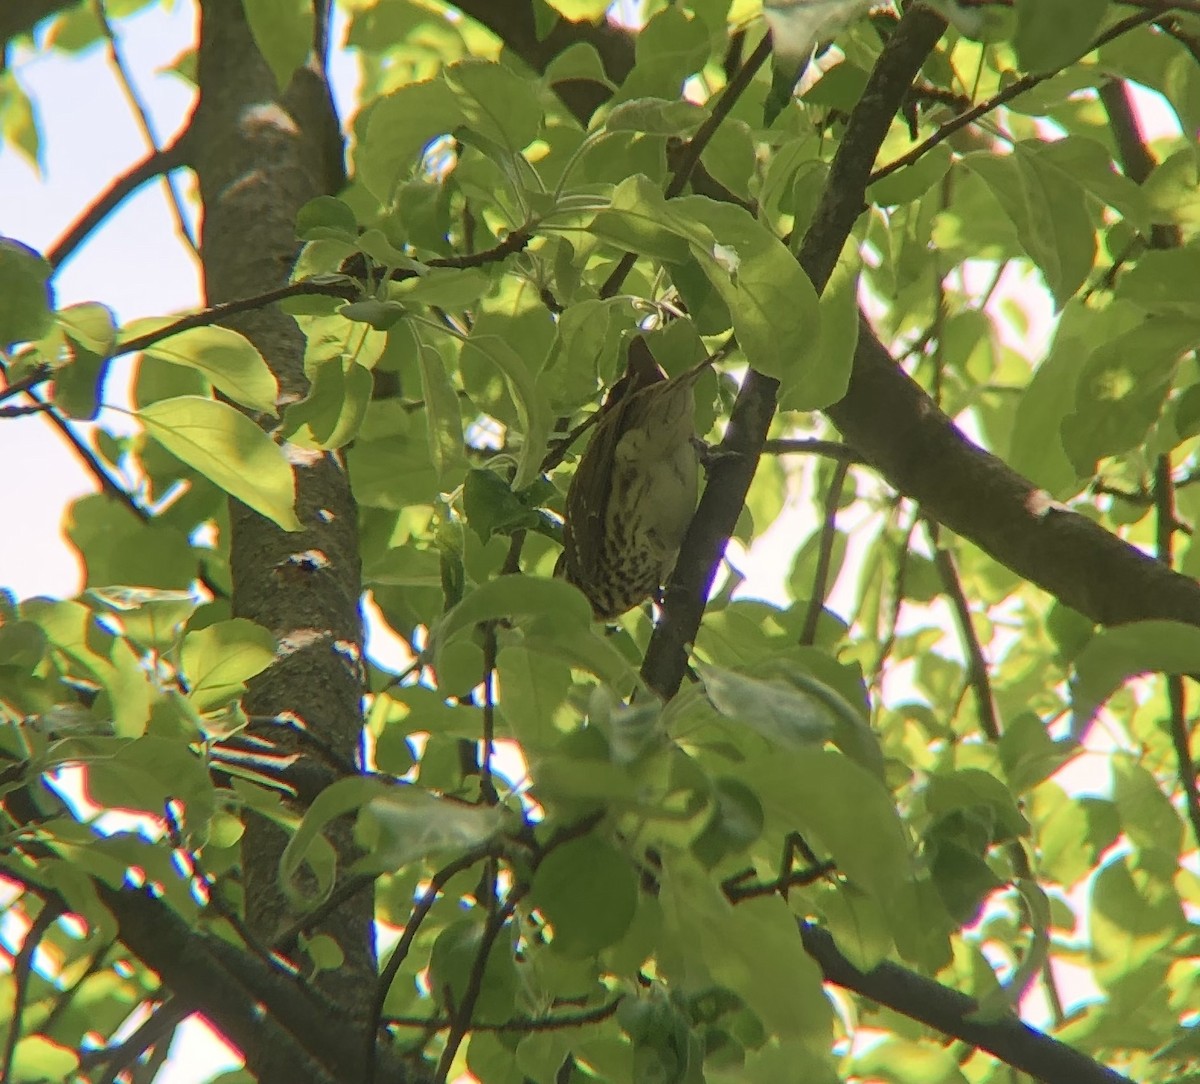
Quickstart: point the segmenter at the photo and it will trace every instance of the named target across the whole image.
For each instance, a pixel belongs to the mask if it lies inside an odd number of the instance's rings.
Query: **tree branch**
[[[92,6],[107,43],[110,60],[122,90],[137,119],[146,142],[154,154],[162,154],[149,110],[138,91],[124,58],[120,44],[107,15],[104,0],[92,0]],[[170,170],[162,172],[167,196],[176,220],[177,232],[195,256],[198,252],[198,246],[191,232],[184,209],[184,203]]]
[[[811,646],[815,643],[818,624],[824,605],[829,586],[828,580],[837,531],[836,517],[850,464],[846,459],[837,459],[825,499],[824,514],[813,584],[811,589],[803,627],[799,639],[801,646]]]
[[[804,946],[821,968],[825,979],[991,1054],[1011,1066],[1046,1084],[1133,1084],[1130,1080],[1070,1047],[1026,1025],[1014,1015],[984,1020],[976,1017],[980,1006],[975,1000],[886,960],[868,972],[861,971],[839,952],[830,933],[803,920],[798,925]]]
[[[677,691],[686,666],[686,647],[694,638],[719,561],[745,501],[775,408],[778,382],[751,370],[742,385],[698,510],[685,536],[676,568],[666,592],[663,617],[650,640],[642,669],[644,681],[666,699]],[[905,93],[946,25],[933,13],[918,7],[909,9],[884,48],[860,100],[850,117],[815,216],[801,246],[800,263],[818,291],[822,290],[860,212],[870,169]]]
[[[126,172],[113,180],[109,186],[80,216],[46,254],[47,260],[55,270],[62,265],[117,206],[144,184],[158,176],[187,165],[189,151],[188,142],[190,123],[167,147],[153,152]]]
[[[0,1061],[0,1080],[12,1080],[13,1062],[17,1045],[20,1039],[34,956],[38,947],[52,925],[64,912],[61,902],[55,896],[43,901],[41,908],[32,923],[12,964],[13,1001],[6,1039]],[[26,902],[32,897],[33,893],[26,893]]]
[[[874,183],[919,159],[932,148],[981,117],[1026,92],[1057,73],[1057,70],[1029,74],[1017,80],[990,98],[950,120],[929,137],[903,155],[872,173],[869,183]],[[1162,9],[1155,8],[1126,18],[1099,35],[1087,51],[1092,51],[1133,29],[1151,22],[1162,14]]]
[[[933,560],[954,613],[961,641],[967,660],[967,679],[973,691],[981,729],[991,742],[999,741],[1001,734],[995,703],[990,684],[988,663],[973,625],[972,614],[951,552],[941,544],[937,524],[927,520],[926,527],[933,554]]]

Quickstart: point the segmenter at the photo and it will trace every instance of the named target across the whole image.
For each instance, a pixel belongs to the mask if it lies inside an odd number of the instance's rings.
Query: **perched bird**
[[[598,620],[611,620],[656,594],[673,569],[683,536],[697,505],[699,456],[694,427],[694,383],[713,361],[713,357],[669,380],[642,337],[630,340],[626,373],[611,391],[601,409],[593,437],[579,462],[567,494],[563,552],[554,572],[584,591]]]

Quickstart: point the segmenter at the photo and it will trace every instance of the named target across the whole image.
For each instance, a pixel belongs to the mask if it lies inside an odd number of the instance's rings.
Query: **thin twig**
[[[1026,75],[978,105],[948,121],[929,137],[912,149],[871,174],[868,183],[873,184],[902,168],[914,163],[935,146],[943,142],[956,132],[1057,74],[1060,69]],[[1163,8],[1130,16],[1114,25],[1096,38],[1087,51],[1092,51],[1137,27],[1149,23],[1163,14]]]
[[[747,899],[778,894],[785,895],[790,888],[811,885],[837,870],[836,863],[828,860],[813,866],[809,866],[802,869],[782,872],[779,877],[765,882],[747,882],[746,876],[742,874],[735,875],[722,882],[721,890],[730,903],[735,904]]]
[[[108,19],[104,0],[94,0],[92,7],[106,40],[110,59],[124,94],[139,122],[144,138],[154,154],[160,154],[159,140],[148,109],[135,86],[132,76],[122,54],[118,39]],[[185,212],[183,200],[172,172],[168,171],[162,174],[169,202],[175,215],[178,234],[194,253],[198,254],[198,246],[189,226]]]
[[[493,852],[495,844],[490,841],[469,851],[438,871],[432,878],[428,887],[415,904],[404,927],[404,932],[380,974],[369,1016],[369,1029],[366,1037],[363,1084],[374,1084],[375,1076],[378,1033],[388,992],[422,924],[445,886],[452,877],[485,859]]]
[[[799,639],[800,646],[811,646],[815,643],[817,628],[829,587],[828,580],[837,533],[836,517],[850,464],[846,459],[837,459],[827,492],[824,507],[824,516],[813,583],[803,626]]]
[[[897,548],[894,573],[892,582],[891,605],[887,634],[881,640],[879,651],[872,673],[870,688],[879,690],[885,664],[894,649],[898,636],[898,627],[907,591],[907,576],[910,563],[912,535],[916,526],[918,515],[914,510],[905,528],[902,542]],[[896,506],[897,511],[903,502],[899,499]]]
[[[471,1017],[482,990],[486,968],[493,947],[503,928],[514,912],[517,905],[529,888],[524,884],[514,884],[504,905],[489,916],[484,928],[460,1004],[456,1007],[452,1024],[434,1076],[434,1084],[445,1084],[461,1043],[472,1026]]]
[[[47,364],[40,364],[18,381],[8,384],[0,393],[0,403],[34,387],[48,379],[52,374],[52,367]]]
[[[1187,723],[1184,678],[1181,674],[1167,674],[1166,679],[1170,715],[1169,726],[1180,785],[1185,797],[1186,810],[1195,840],[1200,846],[1200,789],[1197,785],[1195,763],[1191,751],[1191,736]],[[1160,455],[1155,464],[1154,493],[1156,516],[1156,557],[1169,567],[1173,565],[1173,537],[1178,525],[1170,455]]]
[[[763,454],[777,455],[800,454],[818,455],[840,460],[852,464],[866,464],[865,460],[850,446],[841,442],[814,438],[777,438],[766,440],[763,445]]]
[[[166,147],[149,155],[111,182],[108,188],[89,205],[46,254],[47,261],[56,270],[74,253],[106,217],[129,196],[144,184],[158,176],[186,165],[190,153],[187,141],[191,128],[186,128]]]
[[[53,405],[44,401],[33,389],[26,389],[25,393],[63,437],[98,483],[101,489],[126,507],[143,523],[148,523],[154,517],[112,475],[71,424]]]
[[[767,35],[726,86],[706,119],[689,141],[678,159],[664,193],[666,199],[673,199],[682,193],[692,172],[706,147],[721,124],[750,84],[754,76],[770,54],[771,44]],[[599,295],[602,299],[611,297],[617,293],[637,259],[637,253],[626,252],[600,288]]]
[[[64,912],[61,902],[56,899],[42,901],[42,907],[33,920],[12,966],[13,1004],[3,1053],[0,1057],[0,1081],[11,1080],[16,1047],[21,1036],[23,1016],[28,995],[34,955],[38,947],[50,928]],[[27,900],[33,897],[26,893]]]
[[[88,1062],[81,1058],[81,1067],[90,1063],[105,1064],[106,1068],[102,1078],[96,1084],[110,1084],[147,1049],[154,1046],[169,1046],[169,1036],[193,1011],[182,998],[172,996],[164,1000],[138,1028],[123,1042],[115,1046],[88,1053]]]
[[[480,786],[482,799],[486,805],[497,805],[498,797],[493,776],[493,761],[495,750],[495,673],[497,653],[497,639],[495,622],[485,622],[483,633],[483,668],[482,743],[480,773]]]
[[[528,1033],[569,1029],[601,1022],[614,1015],[625,996],[619,996],[605,1004],[589,1010],[538,1017],[515,1017],[507,1021],[496,1023],[472,1021],[471,1030],[504,1033]],[[383,1018],[383,1023],[393,1026],[414,1028],[434,1032],[454,1026],[454,1018],[449,1016],[428,1018],[400,1016]]]
[[[52,408],[47,402],[22,406],[14,406],[0,407],[0,418],[9,419],[32,416],[43,413]]]
[[[981,729],[991,742],[999,741],[1001,734],[994,700],[990,684],[988,663],[975,630],[971,613],[952,554],[940,544],[940,529],[934,521],[926,520],[925,525],[933,555],[934,564],[939,573],[943,586],[954,612],[963,649],[967,657],[967,679],[974,695]]]

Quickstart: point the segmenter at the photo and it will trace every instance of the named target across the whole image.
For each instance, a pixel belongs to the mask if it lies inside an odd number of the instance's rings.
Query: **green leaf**
[[[1030,72],[1050,72],[1066,66],[1087,52],[1109,7],[1108,0],[1017,0],[1016,7],[1017,24],[1014,43],[1023,70]]]
[[[295,513],[295,485],[292,469],[280,448],[250,420],[227,404],[199,397],[185,396],[153,403],[134,413],[150,434],[169,451],[231,495],[288,531],[298,531],[303,528]]]
[[[752,185],[757,184],[758,161],[756,155],[756,144],[753,131],[747,123],[727,117],[717,128],[710,140],[703,150],[701,160],[703,166],[714,179],[738,196],[748,199],[752,197]]]
[[[94,303],[86,303],[63,308],[57,315],[58,325],[71,345],[72,361],[54,371],[54,402],[70,417],[83,420],[93,420],[97,414],[111,355],[116,341],[116,326],[113,314],[107,307]]]
[[[596,22],[601,19],[611,5],[611,0],[548,0],[548,6],[559,12],[568,22],[578,22],[587,21]]]
[[[287,88],[295,71],[305,64],[312,48],[313,36],[313,8],[304,0],[246,0],[244,7],[247,20],[259,50],[270,68],[280,90]]]
[[[1143,190],[1150,203],[1152,216],[1155,221],[1164,221],[1193,229],[1200,220],[1200,214],[1195,197],[1196,190],[1200,183],[1200,160],[1194,147],[1189,145],[1171,155],[1157,166],[1143,185]]]
[[[77,1053],[41,1034],[34,1034],[21,1037],[15,1045],[11,1066],[11,1075],[6,1078],[14,1084],[34,1084],[41,1081],[56,1080],[65,1080],[74,1076],[79,1069],[79,1057]]]
[[[853,1057],[849,1070],[856,1076],[888,1080],[900,1084],[967,1084],[969,1078],[961,1071],[953,1055],[948,1051],[922,1043],[896,1038],[890,1038]]]
[[[1081,738],[1105,701],[1131,677],[1148,672],[1186,674],[1200,671],[1200,628],[1174,621],[1148,620],[1102,629],[1093,637],[1076,658],[1076,673],[1071,685],[1072,709],[1071,736],[1076,739]]]
[[[831,1005],[823,993],[821,973],[814,960],[804,951],[793,915],[780,897],[751,899],[732,906],[692,860],[665,855],[661,897],[670,950],[696,958],[691,965],[704,968],[716,982],[739,995],[773,1033],[819,1044],[829,1041],[832,1018]]]
[[[1121,856],[1107,863],[1099,872],[1092,883],[1089,919],[1092,940],[1095,977],[1105,988],[1118,983],[1121,978],[1148,962],[1176,938],[1186,923],[1179,898],[1170,879],[1148,869],[1134,867],[1131,856]]]
[[[1093,265],[1096,248],[1095,235],[1079,183],[1053,162],[1022,143],[1017,145],[1012,155],[1001,157],[981,152],[965,155],[962,163],[985,182],[1016,229],[1024,250],[1040,268],[1059,308],[1063,307],[1083,283]]]
[[[538,514],[526,504],[495,471],[484,469],[468,470],[463,489],[463,506],[468,524],[485,544],[494,534],[511,534],[514,530],[532,528],[538,522]]]
[[[453,923],[440,932],[431,950],[429,964],[431,987],[453,1004],[460,1004],[471,985],[483,944],[484,923],[481,919],[463,918]],[[502,935],[492,943],[483,971],[475,1007],[481,1020],[506,1020],[512,1016],[514,1002],[518,996],[518,982],[510,948]]]
[[[431,461],[437,472],[440,486],[444,489],[451,489],[467,466],[462,425],[461,409],[457,392],[451,380],[442,356],[434,347],[418,341],[417,352],[427,423],[427,435]]]
[[[893,935],[906,955],[913,951],[904,944],[907,929],[916,929],[920,907],[913,889],[909,844],[889,793],[872,773],[842,755],[821,750],[774,751],[768,756],[755,757],[738,766],[737,775],[758,794],[765,810],[792,830],[799,830],[819,854],[827,848],[842,873],[884,905],[892,923]]]
[[[513,155],[518,154],[537,137],[543,116],[534,82],[499,64],[472,59],[459,62],[446,70],[444,76],[457,101],[462,114],[462,122],[483,136],[500,144]]]
[[[1064,448],[1060,433],[1063,420],[1074,410],[1080,377],[1092,351],[1098,346],[1137,326],[1142,317],[1135,307],[1127,304],[1114,304],[1100,311],[1073,300],[1062,312],[1049,354],[1042,360],[1018,404],[1007,458],[1013,468],[1055,496],[1064,497],[1077,492],[1079,475]]]
[[[658,186],[644,175],[635,174],[620,183],[614,191],[609,206],[595,216],[590,225],[589,233],[621,250],[627,250],[672,264],[681,263],[687,259],[689,251],[688,243],[667,217],[667,205]]]
[[[953,154],[944,142],[936,145],[910,165],[905,166],[870,186],[866,192],[870,201],[878,206],[896,206],[917,200],[941,182],[952,164]]]
[[[576,623],[576,610],[565,622],[557,616],[532,620],[525,629],[525,642],[530,649],[561,660],[578,669],[588,671],[615,688],[627,691],[635,686],[638,680],[636,667],[621,653],[603,633],[601,626],[590,623],[590,608],[589,604],[589,623],[586,628]]]
[[[297,215],[296,232],[298,238],[307,241],[322,239],[336,239],[356,242],[359,234],[358,222],[352,208],[343,201],[332,196],[322,195],[311,200],[302,207]]]
[[[931,776],[925,792],[926,807],[931,815],[941,816],[953,811],[979,809],[986,810],[991,826],[990,843],[997,843],[1009,841],[1029,834],[1029,826],[1019,811],[1010,792],[997,778],[980,769],[968,768],[950,772],[940,772]]]
[[[1133,845],[1143,851],[1161,851],[1173,862],[1177,860],[1184,840],[1183,824],[1171,801],[1162,790],[1159,783],[1151,773],[1128,756],[1118,756],[1113,763],[1113,795],[1122,826]]]
[[[363,805],[356,833],[356,842],[369,853],[354,863],[352,872],[374,872],[395,871],[428,856],[445,852],[461,853],[484,844],[500,830],[505,813],[502,807],[478,806],[443,798],[409,784],[384,787]]]
[[[445,81],[438,79],[420,83],[408,84],[386,95],[371,106],[366,122],[366,129],[355,156],[358,175],[368,190],[384,204],[389,203],[394,189],[412,173],[418,155],[435,137],[447,134],[464,122],[465,118],[457,98]]]
[[[583,300],[567,307],[557,320],[554,343],[543,367],[537,376],[537,386],[555,410],[572,409],[579,403],[595,396],[598,385],[611,383],[611,376],[616,364],[623,324],[619,311],[623,304],[619,299],[601,300],[592,298]]]
[[[829,738],[833,729],[828,708],[781,680],[762,680],[711,665],[697,664],[696,668],[702,679],[709,699],[721,714],[732,721],[749,727],[775,745],[795,749],[819,745]]]
[[[0,348],[5,348],[14,343],[39,339],[53,327],[52,308],[54,304],[53,288],[49,284],[52,269],[47,261],[31,248],[9,238],[0,238]]]
[[[711,46],[709,30],[700,19],[678,7],[670,6],[660,10],[647,21],[635,38],[635,67],[623,84],[619,94],[622,99],[645,97],[669,98],[678,95],[683,82],[702,67],[708,58]]]
[[[752,789],[736,778],[722,777],[713,781],[713,813],[708,823],[692,844],[692,854],[707,868],[711,868],[727,855],[741,853],[761,836],[764,826],[764,814],[761,803]]]
[[[1131,450],[1144,440],[1149,429],[1158,418],[1174,372],[1182,356],[1200,340],[1200,320],[1168,316],[1152,317],[1095,349],[1079,376],[1074,412],[1063,419],[1061,429],[1063,446],[1079,476],[1090,475],[1099,459]]]
[[[845,243],[842,253],[819,299],[819,331],[815,351],[810,350],[788,367],[780,389],[780,409],[808,411],[841,401],[848,387],[860,331],[858,296],[860,261],[857,243],[851,238]]]
[[[114,730],[121,737],[137,738],[145,734],[155,693],[146,670],[143,658],[127,640],[119,639],[113,642],[110,655],[113,666],[106,679],[104,685],[112,714]]]
[[[1085,191],[1117,211],[1139,231],[1148,232],[1151,224],[1150,209],[1142,188],[1125,175],[1117,172],[1107,149],[1098,141],[1078,136],[1069,137],[1045,143],[1023,142],[1021,145],[1075,179]]]
[[[538,866],[531,883],[530,900],[553,926],[553,947],[568,956],[589,956],[618,941],[630,926],[637,906],[637,881],[630,860],[604,839],[592,834],[556,847]]]
[[[143,352],[145,356],[187,367],[202,373],[209,382],[231,400],[251,409],[275,415],[279,386],[266,362],[250,341],[240,334],[225,327],[211,325],[186,330],[148,348]]]
[[[742,208],[697,195],[671,200],[666,209],[677,231],[689,241],[694,259],[729,308],[740,347],[753,368],[795,386],[806,383],[806,366],[821,366],[823,359],[814,355],[813,346],[819,342],[820,311],[813,286],[783,243]],[[822,377],[827,387],[837,385],[821,372],[813,382],[819,388]]]
[[[296,443],[327,449],[341,448],[355,438],[359,432],[369,406],[373,383],[371,372],[357,362],[344,362],[339,356],[319,363],[313,371],[307,396],[299,402],[289,405],[285,412],[282,432],[285,438]]]
[[[1200,280],[1200,247],[1190,247],[1146,251],[1138,259],[1136,264],[1122,275],[1115,291],[1115,298],[1132,303],[1151,313],[1200,318],[1200,299],[1191,285]]]
[[[377,778],[355,777],[339,779],[318,793],[280,857],[279,871],[282,888],[295,907],[314,906],[327,897],[333,883],[332,851],[322,833],[332,821],[358,809],[363,811],[356,830],[356,843],[368,853],[353,864],[350,872],[394,870],[444,850],[467,850],[487,840],[498,829],[503,811],[496,807],[479,807],[443,799],[411,784],[390,784]],[[301,889],[295,876],[306,862],[314,876],[314,887]]]
[[[591,611],[584,596],[565,581],[516,574],[498,577],[481,585],[471,592],[456,606],[443,616],[431,632],[431,643],[442,647],[480,622],[502,618],[542,617],[553,618],[557,624],[590,627]]]
[[[562,736],[554,722],[556,714],[566,697],[571,684],[569,667],[559,660],[521,645],[501,647],[497,657],[497,672],[499,679],[501,712],[527,757],[534,756],[552,746]]]
[[[348,303],[339,307],[337,311],[345,319],[368,324],[373,329],[379,331],[387,331],[401,321],[409,311],[402,302],[384,299],[368,298],[363,300]]]
[[[394,296],[404,301],[444,307],[452,311],[462,311],[476,304],[492,286],[492,280],[487,271],[477,268],[460,269],[432,267],[416,277],[400,282],[393,290]]]
[[[47,643],[46,635],[38,625],[30,621],[17,620],[0,624],[0,671],[12,671],[29,672],[41,662]]]
[[[1053,741],[1048,734],[1046,726],[1034,712],[1023,712],[1007,723],[999,743],[998,749],[1005,776],[1014,795],[1019,795],[1041,783],[1055,773],[1071,755],[1071,749]]]
[[[854,884],[839,884],[835,890],[822,894],[819,910],[824,924],[833,935],[840,950],[862,971],[869,971],[886,957],[892,947],[892,938],[885,910],[886,905],[855,888]]]
[[[685,138],[693,133],[705,119],[706,111],[692,102],[677,99],[639,98],[622,102],[612,109],[604,121],[604,128],[609,131],[634,131],[652,135]]]
[[[238,618],[217,623],[186,634],[181,651],[182,670],[188,684],[189,698],[200,712],[214,710],[240,695],[246,681],[265,670],[276,659],[276,639],[263,627],[247,619]]]
[[[320,792],[306,811],[297,831],[288,842],[279,859],[279,876],[281,887],[293,907],[298,910],[317,905],[327,898],[333,886],[335,872],[333,850],[322,835],[325,826],[338,817],[358,809],[385,791],[388,785],[380,780],[364,777],[338,779]],[[295,876],[306,862],[313,877],[313,885],[301,888]]]
[[[17,81],[11,69],[0,77],[0,133],[3,143],[21,154],[32,169],[40,170],[43,164],[40,159],[41,143],[39,128],[30,98]]]
[[[214,791],[207,767],[185,743],[173,738],[145,736],[132,740],[111,739],[101,747],[108,755],[94,756],[89,766],[89,795],[94,802],[105,807],[141,811],[160,818],[166,801],[177,800],[185,803],[183,827],[188,831],[205,832],[214,809]],[[173,880],[187,892],[177,875]],[[92,749],[100,745],[96,739],[91,740]]]
[[[537,476],[552,426],[549,405],[535,382],[530,367],[521,355],[499,335],[480,333],[478,324],[473,335],[465,341],[463,348],[476,351],[503,374],[517,407],[522,433],[516,473],[512,483],[514,490],[522,490],[532,483]]]

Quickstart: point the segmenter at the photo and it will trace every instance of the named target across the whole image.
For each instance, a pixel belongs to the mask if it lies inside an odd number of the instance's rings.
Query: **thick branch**
[[[827,981],[851,990],[907,1016],[995,1055],[1007,1064],[1047,1084],[1130,1084],[1129,1079],[1058,1041],[1029,1027],[1012,1014],[986,1021],[974,1017],[980,1007],[973,999],[895,964],[885,961],[864,974],[839,952],[829,932],[802,921],[799,932],[807,952],[817,961]]]

